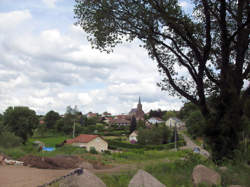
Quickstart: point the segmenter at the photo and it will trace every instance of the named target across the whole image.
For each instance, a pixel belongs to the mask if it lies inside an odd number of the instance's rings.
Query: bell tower
[[[140,97],[139,95],[139,100],[137,106],[137,111],[142,111],[142,106],[140,98]]]

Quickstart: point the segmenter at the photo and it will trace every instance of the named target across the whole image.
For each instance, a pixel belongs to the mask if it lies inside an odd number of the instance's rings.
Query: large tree
[[[54,128],[57,121],[58,119],[59,121],[60,117],[59,113],[58,113],[54,111],[49,111],[45,116],[44,120],[47,127],[51,129]]]
[[[185,12],[180,6],[178,0],[94,0],[76,0],[75,9],[76,24],[81,26],[85,32],[89,33],[88,39],[96,48],[110,52],[112,48],[123,41],[127,40],[131,41],[137,38],[142,42],[142,46],[146,49],[150,57],[156,61],[163,78],[160,84],[163,90],[167,90],[171,94],[185,98],[198,106],[206,121],[208,127],[205,131],[208,143],[213,151],[213,159],[220,159],[225,156],[230,157],[239,144],[239,133],[242,129],[242,122],[243,108],[246,98],[250,96],[250,84],[243,90],[244,81],[250,79],[249,46],[250,36],[250,6],[247,0],[238,0],[233,1],[229,0],[193,0],[193,13]],[[207,96],[214,95],[216,102],[213,108],[207,106]]]
[[[21,137],[23,141],[25,144],[29,136],[33,135],[33,129],[35,129],[38,125],[39,121],[37,116],[35,112],[27,107],[17,106],[15,107],[10,107],[4,112],[3,121],[4,124],[7,128],[9,130],[15,134],[17,136]]]

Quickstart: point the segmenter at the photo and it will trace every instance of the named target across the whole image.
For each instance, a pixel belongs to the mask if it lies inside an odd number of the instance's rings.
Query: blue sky
[[[18,106],[16,105],[28,106],[33,109],[39,114],[44,114],[50,110],[54,110],[62,114],[69,105],[73,106],[77,105],[80,110],[84,113],[91,111],[100,113],[107,111],[117,114],[122,113],[128,113],[131,108],[136,106],[138,97],[141,96],[143,108],[146,113],[151,109],[179,109],[183,104],[178,98],[170,97],[167,92],[163,92],[155,85],[162,79],[158,73],[156,65],[149,59],[145,50],[138,47],[138,41],[131,43],[127,43],[116,48],[113,54],[100,53],[98,50],[93,50],[86,39],[86,34],[78,27],[74,25],[74,16],[73,12],[74,0],[0,0],[0,94],[0,112],[4,112],[8,106]],[[188,11],[192,5],[182,0],[183,7]]]

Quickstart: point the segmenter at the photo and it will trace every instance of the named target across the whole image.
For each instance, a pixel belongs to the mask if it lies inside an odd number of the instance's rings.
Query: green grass
[[[181,150],[176,152],[175,151],[161,150],[163,151],[154,150],[144,151],[140,149],[135,149],[132,151],[125,152],[119,153],[113,153],[112,156],[113,160],[117,161],[115,162],[125,163],[129,163],[137,161],[143,161],[143,162],[147,160],[155,160],[160,159],[167,158],[170,160],[175,160],[183,157],[190,151],[185,150]]]
[[[101,179],[107,186],[108,187],[128,187],[129,182],[132,178],[136,172],[137,171],[127,171],[129,172],[125,172],[117,174],[111,175],[106,174],[102,174],[96,175],[101,178]]]
[[[55,147],[56,144],[59,144],[63,142],[64,140],[69,139],[70,139],[69,137],[65,136],[50,136],[52,137],[38,138],[31,138],[30,137],[29,142],[33,142],[38,140],[46,144],[44,145],[47,147]]]

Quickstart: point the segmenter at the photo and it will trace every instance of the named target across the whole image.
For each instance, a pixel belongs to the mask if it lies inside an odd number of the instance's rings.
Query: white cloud
[[[150,109],[178,109],[182,104],[175,98],[167,97],[167,94],[160,91],[156,84],[160,79],[156,65],[148,57],[144,49],[138,47],[138,42],[123,45],[116,48],[113,54],[102,53],[92,49],[90,45],[86,40],[85,35],[82,30],[75,26],[64,26],[69,29],[63,31],[59,28],[47,28],[42,30],[34,31],[31,25],[35,20],[28,10],[3,13],[0,13],[0,23],[7,23],[9,18],[13,24],[5,24],[5,28],[0,26],[0,62],[0,74],[1,78],[0,83],[0,108],[2,113],[8,106],[19,105],[23,105],[28,106],[40,113],[44,114],[50,110],[54,110],[63,113],[68,105],[72,106],[77,105],[79,109],[85,113],[89,111],[98,112],[108,111],[114,113],[127,113],[131,108],[136,106],[139,96],[142,97],[143,110],[147,111]],[[18,14],[21,17],[16,20],[12,17],[17,17]],[[50,1],[53,4],[57,1]]]
[[[0,28],[1,32],[11,31],[9,30],[11,30],[16,32],[19,25],[25,21],[26,21],[32,18],[32,16],[29,10],[16,10],[18,11],[6,12],[0,13]]]
[[[54,8],[56,6],[56,2],[60,0],[42,0],[43,3],[50,8]]]

